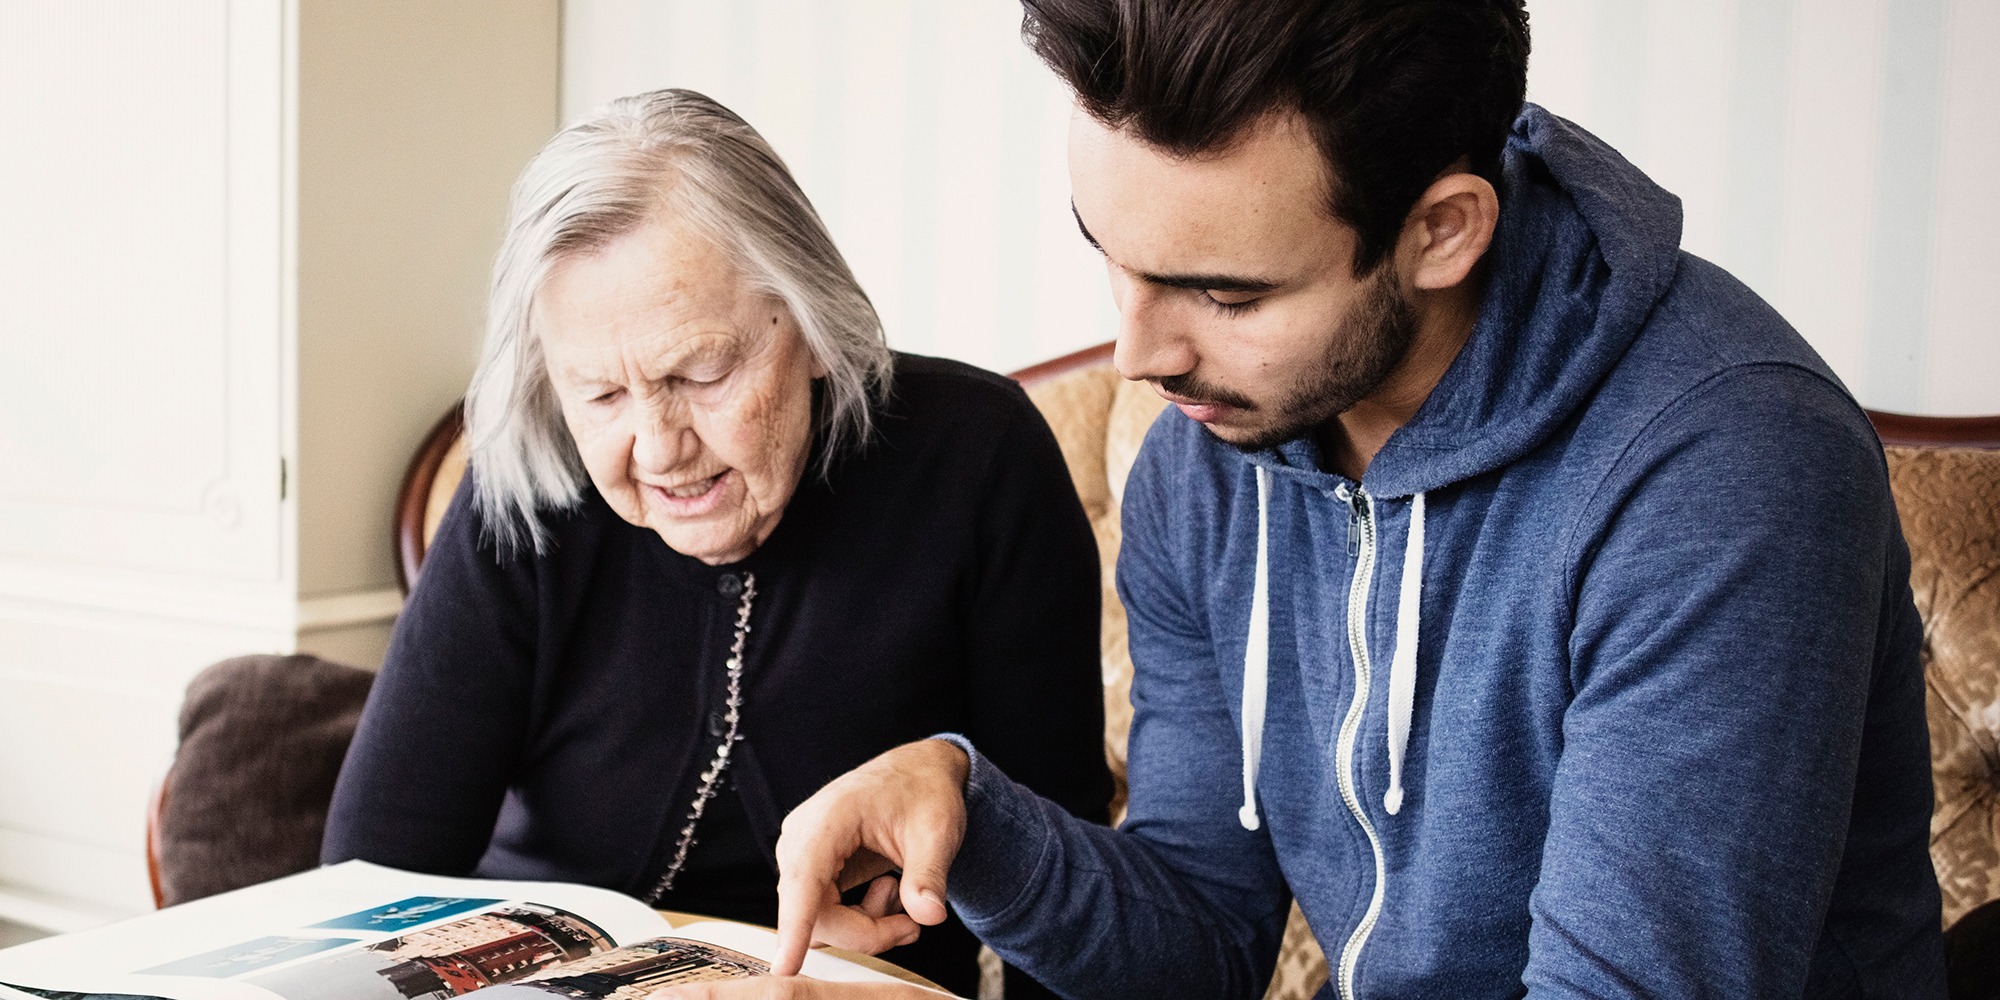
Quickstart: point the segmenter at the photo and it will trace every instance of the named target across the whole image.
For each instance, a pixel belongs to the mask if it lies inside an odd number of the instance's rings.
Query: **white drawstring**
[[[1399,814],[1404,798],[1402,775],[1411,725],[1416,680],[1420,609],[1424,557],[1425,493],[1416,493],[1413,500],[1399,593],[1395,647],[1392,656],[1387,697],[1389,770],[1389,784],[1383,800],[1389,815]]]
[[[1261,746],[1265,715],[1269,664],[1268,531],[1268,472],[1258,465],[1255,470],[1258,497],[1258,525],[1254,583],[1246,641],[1242,705],[1242,752],[1243,802],[1239,812],[1239,821],[1245,830],[1256,831],[1260,826],[1255,800],[1255,785],[1261,758]]]
[[[1396,643],[1391,659],[1387,693],[1389,781],[1383,804],[1390,815],[1399,814],[1404,800],[1402,777],[1412,720],[1416,677],[1425,541],[1426,496],[1418,492],[1413,499],[1397,608]],[[1242,704],[1242,752],[1243,802],[1237,815],[1244,830],[1256,831],[1261,825],[1256,805],[1256,779],[1260,767],[1269,673],[1269,578],[1268,471],[1259,465],[1255,470],[1258,493],[1258,524],[1254,582],[1246,639]]]

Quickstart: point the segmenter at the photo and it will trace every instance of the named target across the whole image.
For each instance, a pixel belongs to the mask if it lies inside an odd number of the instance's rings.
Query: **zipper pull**
[[[1360,502],[1358,496],[1348,496],[1350,508],[1347,536],[1347,554],[1351,559],[1358,554],[1360,539]]]

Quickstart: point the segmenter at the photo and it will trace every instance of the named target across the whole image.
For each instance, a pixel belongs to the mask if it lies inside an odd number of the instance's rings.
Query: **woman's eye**
[[[594,405],[607,405],[615,401],[623,394],[623,389],[613,389],[599,393],[589,398],[588,402]]]
[[[1234,298],[1238,293],[1219,293],[1204,291],[1199,294],[1204,301],[1226,315],[1239,315],[1253,310],[1259,301],[1257,297]],[[1218,294],[1225,297],[1218,298]]]

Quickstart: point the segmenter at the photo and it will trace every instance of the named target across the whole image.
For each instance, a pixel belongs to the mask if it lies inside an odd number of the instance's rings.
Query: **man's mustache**
[[[1217,404],[1248,411],[1256,408],[1247,398],[1223,388],[1208,384],[1196,378],[1192,372],[1150,380],[1167,393],[1203,404]]]

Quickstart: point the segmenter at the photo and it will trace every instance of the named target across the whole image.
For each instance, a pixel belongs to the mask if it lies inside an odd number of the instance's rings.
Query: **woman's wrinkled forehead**
[[[552,269],[534,301],[532,330],[540,338],[553,375],[575,378],[658,377],[684,364],[705,362],[722,353],[748,354],[793,328],[781,322],[782,310],[772,298],[752,287],[726,253],[669,215],[662,215],[595,251],[571,256]]]

